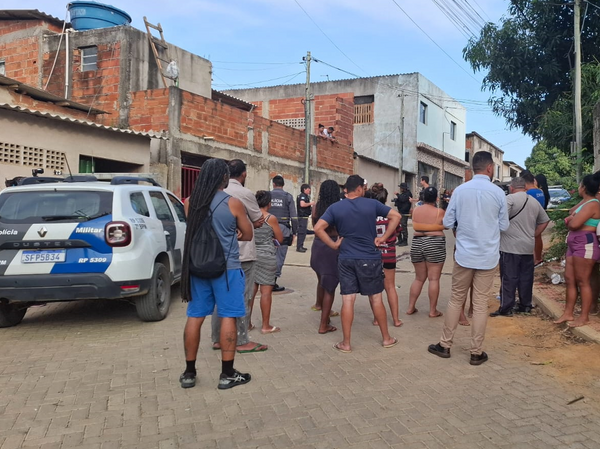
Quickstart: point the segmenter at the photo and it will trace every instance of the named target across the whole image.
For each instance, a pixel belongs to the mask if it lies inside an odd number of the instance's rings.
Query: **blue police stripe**
[[[81,273],[104,273],[108,268],[112,262],[113,250],[106,242],[104,236],[105,225],[112,220],[112,215],[108,215],[99,218],[78,224],[68,239],[83,240],[92,246],[88,248],[79,248],[67,249],[66,260],[61,263],[55,263],[51,271],[52,274]]]

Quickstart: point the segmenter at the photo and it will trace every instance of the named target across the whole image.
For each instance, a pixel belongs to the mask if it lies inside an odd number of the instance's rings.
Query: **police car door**
[[[186,223],[186,217],[184,207],[180,200],[170,193],[167,193],[167,196],[170,201],[171,205],[175,212],[176,218],[175,224],[177,231],[177,235],[175,245],[173,252],[174,262],[175,267],[174,272],[175,279],[179,278],[181,274],[181,269],[183,249],[185,239]]]
[[[169,255],[171,266],[171,271],[174,273],[181,271],[181,260],[177,264],[174,254],[177,238],[177,228],[175,224],[175,219],[167,200],[162,192],[157,190],[152,190],[148,192],[155,210],[156,216],[162,224],[164,237],[166,245],[166,250]]]

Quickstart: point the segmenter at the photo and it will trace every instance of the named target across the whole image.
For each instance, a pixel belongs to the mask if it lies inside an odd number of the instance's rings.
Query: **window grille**
[[[275,121],[279,123],[287,126],[292,128],[305,130],[305,118],[294,118],[292,119],[283,119],[277,120]]]
[[[91,47],[87,47],[81,48],[82,60],[81,58],[82,63],[82,67],[81,72],[89,71],[93,71],[97,70],[97,49],[96,45]]]

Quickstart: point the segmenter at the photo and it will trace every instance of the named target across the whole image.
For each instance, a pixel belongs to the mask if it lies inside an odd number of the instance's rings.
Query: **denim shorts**
[[[362,295],[372,295],[380,293],[384,290],[384,282],[385,276],[381,259],[367,259],[363,260],[355,259],[339,259],[338,264],[341,295],[349,295],[359,293]]]
[[[245,289],[245,277],[243,269],[231,269],[224,273],[220,277],[213,279],[202,279],[194,276],[190,276],[191,290],[192,301],[188,302],[187,312],[187,316],[197,318],[212,315],[215,305],[217,306],[217,313],[220,318],[233,318],[244,317],[246,314],[244,295]]]

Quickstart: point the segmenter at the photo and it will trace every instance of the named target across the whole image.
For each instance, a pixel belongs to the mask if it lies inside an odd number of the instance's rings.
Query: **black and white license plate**
[[[64,262],[66,258],[66,250],[62,249],[58,250],[50,250],[28,251],[23,251],[21,259],[21,263],[49,263]]]

